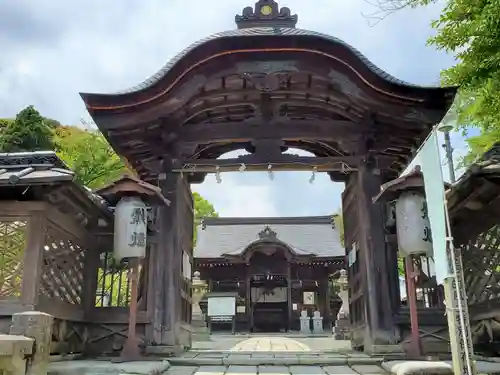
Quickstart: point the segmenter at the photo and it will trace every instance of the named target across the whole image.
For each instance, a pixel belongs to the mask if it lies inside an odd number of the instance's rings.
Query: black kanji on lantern
[[[432,238],[431,229],[429,227],[425,226],[424,229],[424,236],[422,240],[426,242],[431,242],[432,244]]]
[[[428,209],[427,202],[424,201],[422,204],[421,213],[422,211],[422,219],[427,219],[428,217]]]
[[[131,224],[146,224],[146,210],[143,208],[134,208],[132,212],[130,225]]]
[[[131,241],[129,244],[129,246],[134,247],[141,247],[145,246],[146,242],[146,237],[145,233],[137,232],[133,232],[131,235]]]

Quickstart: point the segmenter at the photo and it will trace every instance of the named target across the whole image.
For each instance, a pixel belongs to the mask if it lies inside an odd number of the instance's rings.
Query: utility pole
[[[473,359],[473,351],[466,290],[463,271],[462,257],[459,249],[455,248],[452,236],[450,220],[448,212],[447,202],[445,200],[445,207],[448,237],[447,244],[448,275],[444,281],[445,301],[452,355],[453,371],[455,375],[475,375],[476,371]],[[456,180],[453,159],[453,150],[450,137],[450,132],[454,126],[443,124],[437,129],[444,133],[444,137],[445,143],[442,145],[445,151],[449,172],[450,182],[453,184]]]

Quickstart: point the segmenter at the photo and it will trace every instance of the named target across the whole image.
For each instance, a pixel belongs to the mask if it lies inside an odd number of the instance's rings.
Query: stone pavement
[[[383,361],[383,357],[371,357],[362,353],[333,353],[308,351],[290,352],[264,352],[260,351],[250,352],[245,351],[231,352],[205,352],[203,353],[191,351],[177,357],[173,357],[168,359],[171,365],[176,366],[202,366],[239,365],[243,366],[250,365],[254,366],[263,365],[288,366],[305,365],[348,365],[381,364]]]
[[[231,365],[229,366],[211,366],[189,367],[184,366],[180,367],[172,367],[164,374],[169,375],[252,375],[256,374],[261,375],[353,375],[357,374],[366,375],[377,375],[388,374],[380,366],[374,365],[332,366],[316,366],[312,365],[306,366],[241,366]]]
[[[51,364],[49,375],[158,375],[162,374],[171,375],[346,375],[419,374],[452,374],[450,362],[384,361],[383,357],[372,357],[365,354],[353,351],[347,346],[330,338],[321,344],[325,349],[319,350],[307,344],[316,342],[317,338],[306,339],[299,337],[269,336],[260,336],[236,339],[233,335],[233,340],[223,340],[226,346],[224,350],[219,346],[214,349],[195,349],[164,361],[154,360],[118,364],[107,361],[95,361],[78,360],[54,363]],[[477,361],[478,374],[500,374],[500,362]]]
[[[293,351],[291,352],[311,351],[310,347],[296,340],[285,337],[254,337],[240,342],[230,349],[230,351],[255,351],[259,352],[264,351],[266,352],[271,351],[288,352]]]
[[[258,349],[260,347],[263,351],[277,351],[281,348],[279,351],[306,351],[310,350],[314,351],[343,352],[352,350],[350,341],[344,340],[334,340],[331,335],[315,336],[298,335],[289,334],[285,335],[281,334],[270,335],[217,335],[215,334],[210,337],[210,341],[193,342],[192,350],[233,351],[237,351],[246,350],[253,347]],[[282,350],[283,347],[288,347],[288,350]],[[272,350],[271,346],[277,349]],[[253,351],[257,349],[249,349]]]

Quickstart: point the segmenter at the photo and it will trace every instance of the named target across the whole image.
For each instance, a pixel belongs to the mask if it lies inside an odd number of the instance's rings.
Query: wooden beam
[[[360,157],[356,156],[320,157],[305,157],[283,154],[278,156],[271,156],[268,160],[252,155],[245,155],[237,158],[227,159],[188,159],[182,160],[182,164],[186,166],[182,170],[191,169],[197,172],[213,172],[218,167],[221,172],[238,171],[243,163],[245,166],[245,171],[268,171],[268,165],[271,164],[273,171],[277,171],[292,170],[296,171],[301,170],[306,170],[310,171],[315,167],[318,172],[333,171],[349,171],[356,170],[356,166],[361,161]]]
[[[288,154],[282,154],[277,156],[272,155],[270,159],[268,160],[257,158],[253,155],[244,155],[237,158],[225,159],[188,159],[182,160],[181,164],[189,164],[201,166],[226,166],[235,164],[239,166],[241,163],[250,164],[266,164],[266,169],[268,163],[277,164],[300,164],[308,166],[314,166],[343,163],[352,166],[356,165],[363,159],[359,156],[339,156],[321,157],[299,156]]]
[[[330,121],[320,120],[316,121],[308,120],[274,120],[267,124],[257,121],[248,122],[230,122],[213,124],[209,123],[202,124],[186,125],[181,128],[179,135],[180,142],[197,143],[224,142],[245,141],[260,138],[268,138],[292,140],[312,140],[333,141],[337,140],[341,137],[354,133],[359,133],[364,130],[364,126],[348,121]]]

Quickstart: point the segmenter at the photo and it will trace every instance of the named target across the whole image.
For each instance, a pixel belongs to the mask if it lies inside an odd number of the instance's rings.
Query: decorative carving
[[[265,226],[265,227],[258,235],[260,239],[271,240],[276,240],[277,238],[277,233],[270,228],[269,226]]]
[[[266,73],[252,72],[248,72],[241,74],[242,78],[248,80],[254,85],[257,90],[265,92],[270,92],[286,88],[290,79],[290,74],[286,72],[281,71],[279,72]]]
[[[41,166],[54,167],[64,169],[69,169],[57,156],[54,151],[36,151],[34,152],[10,153],[0,153],[0,166],[3,168],[7,168],[11,167],[20,168],[32,167]]]
[[[269,60],[267,61],[262,61],[242,62],[236,64],[236,69],[239,74],[250,72],[269,74],[277,73],[282,72],[299,72],[296,61],[290,60],[281,61],[279,60]]]
[[[272,27],[295,28],[298,19],[298,15],[292,15],[290,9],[286,7],[279,8],[277,2],[270,0],[259,0],[255,5],[254,10],[250,7],[243,8],[242,15],[236,15],[235,19],[238,29],[261,27]]]

